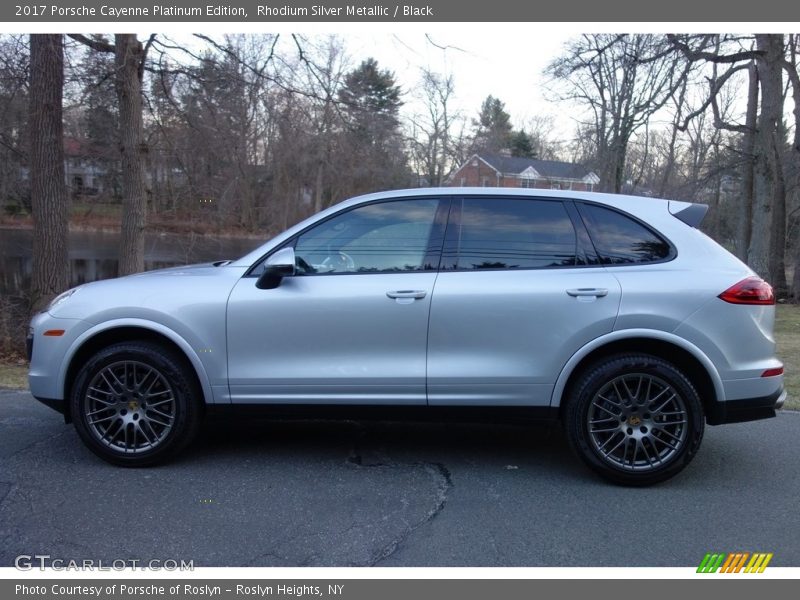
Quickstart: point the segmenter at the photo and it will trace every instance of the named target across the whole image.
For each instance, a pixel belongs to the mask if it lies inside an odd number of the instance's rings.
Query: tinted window
[[[607,264],[624,264],[654,262],[667,258],[671,251],[670,246],[650,229],[630,218],[616,211],[595,205],[584,204],[580,206],[580,211],[602,263]]]
[[[487,269],[523,269],[568,266],[576,264],[576,235],[571,221],[562,202],[521,199],[463,199],[459,219],[458,211],[450,217],[455,226],[449,226],[443,259],[443,268],[464,270]],[[460,228],[454,224],[460,222]]]
[[[327,220],[298,237],[294,248],[300,273],[311,274],[340,273],[377,273],[415,271],[435,269],[441,245],[441,237],[433,239],[434,223],[439,201],[435,199],[422,199],[378,203],[359,207]]]

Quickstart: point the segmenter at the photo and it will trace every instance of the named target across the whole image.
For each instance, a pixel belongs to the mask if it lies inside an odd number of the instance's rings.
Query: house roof
[[[482,154],[476,155],[481,159],[502,174],[513,174],[517,175],[532,167],[542,178],[581,180],[593,173],[583,165],[573,163],[525,158],[504,155]]]

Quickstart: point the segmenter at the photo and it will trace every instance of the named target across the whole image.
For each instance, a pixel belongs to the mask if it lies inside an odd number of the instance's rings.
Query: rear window
[[[520,269],[536,269],[576,265],[576,233],[562,202],[522,199],[484,198],[466,198],[460,204],[460,218],[449,228],[442,261],[442,270]]]
[[[635,220],[614,210],[591,204],[579,204],[580,212],[602,264],[635,264],[656,262],[668,259],[672,252],[670,245],[652,230]]]

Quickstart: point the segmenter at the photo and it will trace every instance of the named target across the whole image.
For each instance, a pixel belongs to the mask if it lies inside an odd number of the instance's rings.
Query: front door
[[[232,403],[415,404],[426,404],[426,353],[429,311],[440,253],[448,203],[429,198],[375,202],[349,209],[309,228],[286,244],[294,246],[298,274],[284,279],[277,288],[264,290],[255,287],[258,269],[235,286],[229,299],[227,320],[229,379]]]

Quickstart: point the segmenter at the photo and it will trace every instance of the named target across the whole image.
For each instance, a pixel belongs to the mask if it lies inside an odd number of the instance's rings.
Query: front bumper
[[[34,396],[35,399],[43,404],[48,407],[64,415],[66,422],[70,422],[69,416],[66,410],[66,400],[45,398],[36,396]]]
[[[30,357],[28,380],[31,393],[36,399],[50,399],[44,404],[53,407],[53,402],[64,402],[64,386],[65,364],[70,348],[80,336],[91,327],[90,323],[81,320],[57,318],[43,312],[34,316],[31,322],[26,344]],[[55,333],[50,335],[47,330],[51,330]]]
[[[769,396],[734,400],[716,403],[707,413],[707,424],[714,425],[751,421],[775,417],[776,411],[782,407],[788,394],[782,386]]]

